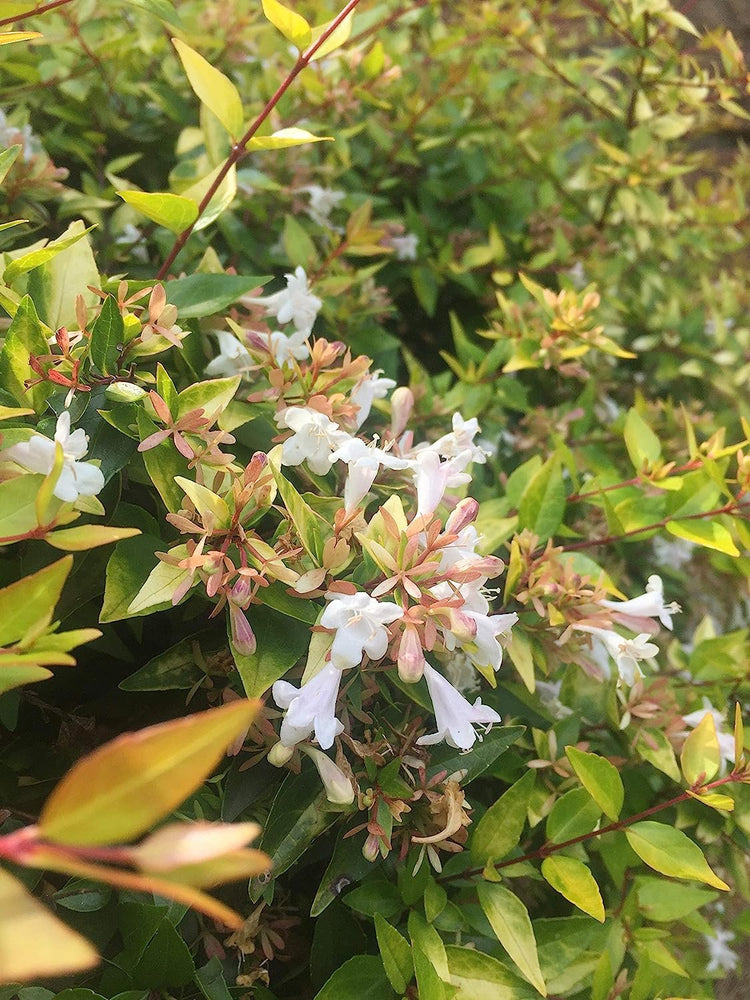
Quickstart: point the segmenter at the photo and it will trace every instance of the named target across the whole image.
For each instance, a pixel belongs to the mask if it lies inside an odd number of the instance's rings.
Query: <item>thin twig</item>
[[[346,18],[358,5],[361,0],[350,0],[311,47],[299,55],[295,64],[257,117],[240,140],[233,147],[229,156],[206,192],[198,207],[196,219],[178,235],[168,256],[157,273],[157,281],[165,278],[171,266],[191,235],[198,221],[223,181],[232,168],[246,153],[246,146],[256,133],[302,70],[307,67],[316,53]]]
[[[50,2],[41,5],[35,8],[14,16],[8,17],[4,19],[0,19],[0,27],[15,23],[30,17],[39,15],[53,9],[64,6],[73,1],[71,0],[50,0]]]

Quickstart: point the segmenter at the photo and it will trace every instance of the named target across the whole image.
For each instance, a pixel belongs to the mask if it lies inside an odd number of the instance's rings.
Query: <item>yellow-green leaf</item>
[[[569,745],[564,750],[578,778],[594,800],[611,820],[618,820],[624,799],[624,789],[618,771],[608,760],[595,754],[582,751]]]
[[[350,12],[341,22],[315,52],[310,61],[314,61],[324,57],[345,43],[350,38],[353,21],[353,12]],[[328,22],[312,29],[310,41],[310,45],[314,45],[318,40],[330,27],[333,22]]]
[[[480,904],[498,940],[522,974],[543,996],[547,995],[546,985],[540,968],[535,937],[529,916],[525,906],[517,896],[502,885],[484,883],[480,883],[477,888]]]
[[[699,782],[704,783],[711,780],[718,772],[721,761],[720,749],[713,715],[709,712],[691,732],[686,739],[681,752],[681,765],[683,774],[688,784],[692,786]]]
[[[7,872],[0,868],[0,985],[16,983],[40,977],[55,976],[89,969],[98,963],[99,958],[93,945],[54,916],[24,888],[22,884]]]
[[[109,544],[141,534],[140,529],[135,528],[113,527],[102,525],[84,525],[71,528],[58,530],[45,536],[45,541],[55,548],[65,551],[84,551],[97,547]]]
[[[580,909],[600,922],[604,922],[605,916],[604,904],[597,884],[588,867],[580,861],[571,857],[558,855],[544,859],[541,867],[542,875],[552,888]]]
[[[664,875],[681,878],[693,879],[723,890],[728,891],[730,887],[713,872],[706,861],[701,849],[681,831],[665,824],[652,821],[642,821],[625,830],[628,842],[637,855],[650,867]]]
[[[32,628],[40,630],[52,620],[54,608],[58,601],[64,584],[73,566],[73,556],[66,556],[31,575],[16,581],[0,590],[0,645],[7,645],[20,639]]]
[[[636,408],[630,408],[625,422],[624,437],[627,450],[632,463],[637,472],[641,472],[646,464],[650,466],[658,461],[661,456],[661,445],[657,437],[641,416]]]
[[[41,32],[31,31],[16,31],[14,32],[8,32],[0,33],[0,45],[4,45],[22,41],[30,40],[36,38],[42,37]]]
[[[18,277],[50,261],[60,253],[72,246],[85,236],[93,227],[84,228],[78,224],[78,228],[71,233],[69,228],[68,233],[55,240],[51,241],[44,246],[15,259],[6,267],[3,276],[4,282],[10,285]]]
[[[322,141],[333,141],[333,137],[327,136],[315,136],[305,129],[290,127],[279,130],[268,136],[257,136],[249,140],[247,144],[247,149],[268,150],[285,148],[298,145]]]
[[[116,192],[124,201],[151,220],[175,233],[180,233],[190,226],[198,218],[198,206],[192,199],[171,193],[152,193],[130,190]]]
[[[196,95],[219,120],[233,138],[238,138],[243,131],[244,115],[242,102],[235,84],[196,51],[178,38],[171,38],[182,63],[191,86]]]
[[[526,820],[530,798],[535,782],[535,771],[529,770],[504,793],[485,813],[480,820],[474,832],[471,851],[474,864],[483,864],[497,861],[503,858],[518,844]]]
[[[209,711],[122,735],[78,762],[56,787],[44,807],[39,822],[39,835],[48,840],[79,846],[88,846],[127,841],[139,835],[179,805],[212,771],[229,745],[249,726],[257,710],[257,702],[241,700]]]
[[[262,0],[262,6],[265,17],[291,42],[300,49],[306,48],[310,42],[312,33],[310,26],[304,17],[285,6],[277,0]]]
[[[735,557],[740,555],[730,533],[726,527],[717,521],[710,521],[695,519],[688,520],[671,520],[666,525],[667,531],[676,536],[702,546],[722,552]]]
[[[406,939],[380,914],[375,912],[375,926],[378,945],[386,974],[394,990],[399,994],[403,994],[413,974],[412,950]]]

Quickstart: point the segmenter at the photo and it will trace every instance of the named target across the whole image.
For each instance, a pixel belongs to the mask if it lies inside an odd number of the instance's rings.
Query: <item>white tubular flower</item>
[[[463,485],[471,481],[471,477],[461,470],[469,463],[464,461],[465,453],[442,463],[438,454],[435,450],[424,450],[417,453],[413,463],[415,482],[417,493],[417,516],[430,515],[434,512],[442,500],[447,489]]]
[[[323,783],[328,801],[339,805],[349,805],[354,801],[355,793],[352,783],[338,766],[324,753],[319,749],[308,746],[301,746],[299,749],[309,756],[313,762]]]
[[[272,690],[274,700],[279,707],[286,710],[280,733],[280,742],[287,747],[292,747],[309,737],[313,732],[321,748],[325,750],[330,749],[335,739],[343,730],[343,725],[335,716],[335,707],[342,672],[328,663],[310,680],[298,689],[288,682],[281,680],[274,683]]]
[[[663,586],[662,579],[655,574],[649,577],[645,593],[635,598],[624,602],[605,600],[599,601],[600,605],[616,613],[619,618],[623,616],[634,618],[658,617],[664,627],[672,631],[672,615],[681,611],[680,606],[675,602],[664,604]]]
[[[507,638],[512,627],[518,620],[518,615],[514,613],[490,616],[462,608],[463,613],[476,624],[476,633],[472,642],[462,644],[462,648],[466,651],[474,664],[480,668],[490,667],[496,672],[501,665],[503,654],[503,648],[497,637],[502,636]]]
[[[285,275],[287,288],[266,297],[258,297],[253,300],[253,304],[261,304],[265,306],[267,314],[276,317],[280,326],[292,321],[297,331],[304,331],[307,336],[311,331],[318,313],[322,306],[322,301],[311,292],[305,270],[299,265],[294,272]]]
[[[374,481],[381,466],[391,469],[405,469],[411,464],[406,459],[400,459],[377,447],[367,444],[359,438],[351,437],[331,454],[331,462],[340,461],[347,463],[348,473],[344,491],[345,508],[347,513],[353,511],[368,492]]]
[[[277,416],[277,424],[281,427],[287,427],[294,431],[294,435],[283,443],[282,452],[282,465],[296,466],[306,461],[311,471],[319,475],[325,475],[330,471],[333,452],[351,437],[324,414],[308,407],[288,407]]]
[[[309,357],[310,352],[307,340],[309,332],[304,330],[300,330],[289,336],[280,331],[273,331],[269,337],[266,346],[278,365],[282,365],[290,362],[292,358],[299,360],[304,360]]]
[[[31,472],[46,475],[52,471],[55,462],[56,444],[61,444],[63,451],[63,466],[53,492],[59,500],[75,503],[79,496],[94,496],[102,490],[105,484],[103,475],[99,467],[90,462],[80,461],[86,453],[89,439],[82,428],[70,433],[70,413],[65,409],[57,419],[54,441],[36,433],[29,441],[14,445],[4,453],[4,457],[10,459]]]
[[[307,211],[310,218],[319,225],[327,228],[336,229],[330,218],[330,213],[346,196],[345,191],[327,189],[317,185],[310,185],[300,189],[309,194],[310,198],[309,206]]]
[[[487,462],[488,453],[485,449],[474,443],[474,439],[481,429],[476,418],[464,420],[459,412],[453,414],[452,421],[452,432],[445,435],[429,446],[430,449],[436,451],[445,458],[454,458],[462,454],[467,465],[471,462],[482,464]],[[470,459],[465,453],[470,452]]]
[[[449,745],[462,750],[469,750],[478,738],[474,726],[478,725],[491,726],[502,721],[498,713],[488,706],[483,706],[479,697],[472,706],[442,675],[428,664],[425,664],[424,674],[433,706],[436,722],[437,733],[423,736],[416,741],[420,745],[429,745],[445,740]]]
[[[718,972],[724,973],[734,971],[740,961],[738,953],[729,947],[729,942],[735,939],[734,933],[724,928],[715,927],[711,936],[704,934],[704,940],[708,949],[709,961],[706,967],[707,973]]]
[[[593,654],[599,665],[604,667],[602,653],[605,652],[615,661],[620,678],[625,685],[632,686],[638,678],[644,676],[640,667],[640,661],[654,658],[658,653],[658,647],[649,641],[650,635],[643,632],[632,639],[626,639],[614,630],[604,629],[593,626],[575,625],[576,630],[586,632],[594,636]],[[605,673],[609,672],[605,666]]]
[[[248,371],[253,363],[250,355],[244,345],[233,334],[223,331],[216,331],[219,348],[219,354],[209,362],[205,369],[206,373],[212,376],[229,377]]]
[[[350,401],[359,408],[356,417],[356,426],[358,430],[370,414],[372,404],[375,399],[385,398],[390,390],[398,384],[392,379],[383,377],[380,369],[365,376],[358,381],[350,393]]]
[[[715,708],[707,697],[703,696],[703,708],[683,716],[683,720],[690,729],[694,728],[709,714],[713,717],[719,746],[719,750],[723,767],[729,764],[733,764],[735,759],[734,733],[725,732],[726,723],[724,715]]]
[[[347,594],[329,593],[325,595],[329,602],[319,622],[322,626],[336,631],[331,650],[331,663],[341,670],[360,665],[365,652],[372,660],[378,660],[386,653],[389,637],[386,626],[403,617],[403,609],[395,603],[379,602],[363,591],[352,595]]]
[[[400,261],[416,261],[417,257],[417,251],[419,240],[417,235],[412,233],[406,233],[401,236],[391,236],[388,242],[395,252],[395,258]]]

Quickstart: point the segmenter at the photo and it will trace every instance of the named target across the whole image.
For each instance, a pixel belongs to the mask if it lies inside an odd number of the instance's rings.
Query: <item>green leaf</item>
[[[313,841],[333,823],[339,814],[333,811],[327,800],[317,771],[311,765],[300,774],[287,774],[276,795],[265,823],[260,848],[272,857],[274,876],[281,875],[300,857]]]
[[[93,846],[127,841],[136,837],[174,809],[210,774],[230,744],[249,726],[257,711],[257,702],[235,701],[218,708],[151,727],[135,733],[126,733],[79,761],[58,784],[44,805],[39,821],[40,836],[51,841],[79,846]]]
[[[256,653],[249,655],[240,654],[233,646],[231,651],[247,697],[260,697],[280,678],[297,663],[307,649],[310,639],[309,627],[268,607],[260,605],[248,608],[247,616],[253,630],[258,637]]]
[[[142,587],[130,603],[127,609],[128,616],[140,616],[171,605],[173,595],[177,587],[189,575],[189,570],[181,568],[175,565],[159,560],[148,576]],[[187,548],[183,545],[170,550],[170,554],[175,558],[182,559],[187,557]],[[194,582],[199,583],[196,578]]]
[[[632,826],[625,830],[628,842],[637,855],[650,867],[664,875],[673,877],[693,879],[723,890],[729,891],[729,886],[713,872],[706,861],[700,848],[681,831],[665,824],[652,821],[643,821]]]
[[[56,240],[51,241],[44,247],[34,250],[15,259],[6,267],[3,276],[4,282],[10,285],[20,276],[48,262],[83,238],[94,227],[84,228],[81,223],[73,223],[65,233]]]
[[[634,881],[639,907],[648,920],[672,923],[682,919],[702,907],[720,898],[716,892],[677,882],[670,882],[650,876],[640,876]]]
[[[17,158],[23,147],[19,144],[15,144],[5,149],[0,152],[0,184],[3,183],[10,169]]]
[[[283,474],[280,467],[281,446],[273,449],[268,455],[269,465],[287,513],[305,550],[315,561],[316,565],[320,565],[325,540],[323,536],[323,522],[297,491],[291,483]],[[327,534],[331,534],[329,528]]]
[[[174,25],[180,26],[181,21],[170,0],[124,0],[128,5],[148,11],[163,20]]]
[[[19,539],[37,527],[36,499],[45,479],[40,475],[21,475],[0,483],[0,546]]]
[[[251,150],[271,150],[291,147],[299,145],[323,141],[334,141],[332,136],[316,136],[304,129],[296,127],[289,127],[277,131],[268,136],[257,136],[249,140],[246,149]]]
[[[404,905],[398,889],[394,883],[381,879],[367,879],[364,884],[347,893],[343,898],[344,905],[371,918],[378,914],[387,919],[394,919],[402,912]]]
[[[480,883],[477,888],[480,904],[498,940],[526,979],[545,997],[547,993],[546,986],[540,968],[535,937],[526,907],[516,895],[503,886],[496,884]]]
[[[494,728],[481,742],[476,743],[470,752],[460,752],[447,746],[435,748],[427,768],[427,777],[432,778],[442,770],[449,774],[462,773],[461,784],[464,788],[478,777],[498,759],[525,731],[525,727],[519,726]]]
[[[526,821],[530,799],[535,783],[536,774],[534,770],[529,770],[508,789],[484,814],[474,830],[471,846],[472,861],[476,864],[485,864],[495,862],[505,857],[519,842]]]
[[[336,843],[330,860],[321,880],[310,910],[310,916],[314,918],[321,915],[339,895],[341,883],[357,882],[373,871],[373,863],[368,861],[363,856],[362,851],[364,836],[344,837],[340,835]]]
[[[360,955],[350,959],[335,971],[315,997],[314,1000],[389,1000],[393,995],[380,958],[376,956]]]
[[[447,989],[429,958],[422,952],[420,948],[415,946],[413,950],[413,960],[418,992],[420,1000],[446,1000]]]
[[[198,232],[208,227],[230,206],[236,197],[237,189],[237,172],[236,167],[233,163],[229,170],[225,173],[218,186],[213,192],[206,206],[201,213],[194,227],[194,231]],[[189,198],[199,205],[203,203],[204,198],[212,188],[219,175],[225,169],[222,163],[201,179],[181,192],[182,196]]]
[[[639,732],[634,745],[641,758],[654,766],[679,784],[681,778],[680,770],[677,763],[673,749],[666,734],[660,730],[643,728]]]
[[[202,643],[203,635],[188,636],[153,658],[135,672],[119,683],[120,690],[133,691],[189,690],[206,675],[197,662],[196,646],[201,654],[207,657],[226,650],[225,640],[216,633],[211,633]],[[212,642],[210,636],[214,637]]]
[[[311,30],[310,26],[304,17],[285,6],[277,0],[262,0],[262,6],[265,17],[291,42],[300,49],[306,48],[311,40]]]
[[[174,513],[180,510],[184,496],[183,492],[175,482],[176,478],[189,472],[187,460],[179,453],[170,440],[164,440],[155,447],[149,449],[142,453],[146,470],[168,510]],[[150,419],[143,410],[139,409],[137,419],[139,436],[142,441],[160,428]]]
[[[717,520],[697,520],[699,519],[683,520],[670,520],[666,525],[666,530],[675,536],[705,547],[719,551],[737,558],[740,554],[728,529]]]
[[[8,664],[0,663],[0,695],[18,687],[48,679],[53,675],[51,671],[45,667],[33,664]]]
[[[496,959],[473,948],[448,945],[446,949],[450,972],[450,981],[457,989],[454,1000],[533,1000],[539,995],[521,979],[515,975]]]
[[[624,433],[624,438],[629,457],[636,471],[641,472],[646,467],[653,466],[661,457],[661,445],[657,437],[641,416],[636,408],[630,408],[625,422]]]
[[[252,290],[267,283],[271,279],[266,276],[244,276],[224,274],[193,274],[165,283],[167,302],[177,306],[180,319],[204,318],[223,311]]]
[[[721,762],[721,757],[716,727],[713,715],[709,712],[689,734],[684,742],[681,754],[681,764],[682,772],[689,786],[693,786],[699,783],[704,784],[709,781],[718,773]]]
[[[34,304],[29,296],[24,296],[19,304],[10,327],[7,332],[0,356],[0,385],[20,403],[25,406],[31,405],[37,413],[41,413],[52,390],[51,383],[41,383],[27,390],[24,381],[35,379],[35,375],[29,364],[29,355],[39,356],[49,353],[45,332],[40,321]]]
[[[0,868],[0,912],[6,916],[0,923],[0,985],[85,970],[97,964],[99,958],[93,945],[54,916],[46,907],[27,892],[22,883]]]
[[[99,621],[105,623],[117,621],[128,617],[128,607],[141,590],[154,566],[155,552],[163,548],[164,543],[157,535],[143,534],[118,543],[107,564],[104,598]],[[165,608],[171,606],[171,599],[164,604]]]
[[[54,609],[60,597],[65,582],[73,565],[73,556],[67,556],[29,576],[15,582],[0,590],[0,645],[8,645],[20,639],[32,628],[42,628],[51,622]]]
[[[599,889],[588,867],[580,861],[571,857],[557,855],[544,859],[541,868],[542,874],[551,887],[580,909],[602,923],[605,919],[605,910]]]
[[[539,537],[542,543],[554,535],[562,523],[566,504],[566,496],[560,459],[554,454],[531,479],[524,490],[519,503],[519,529],[527,528]]]
[[[182,196],[166,192],[158,193],[150,193],[132,190],[124,190],[116,192],[124,201],[151,220],[177,234],[182,232],[195,222],[198,216],[198,205],[190,199]]]
[[[575,788],[563,794],[556,802],[547,817],[546,826],[546,839],[553,843],[562,843],[594,830],[603,810],[592,798],[585,788]]]
[[[124,323],[116,299],[111,295],[107,295],[102,306],[101,311],[91,329],[91,334],[89,350],[92,361],[103,374],[117,374],[118,345],[122,345],[124,338]]]
[[[611,820],[618,820],[624,799],[624,789],[618,771],[608,760],[595,754],[585,752],[570,746],[565,748],[566,754],[578,778],[594,800]]]
[[[233,138],[239,138],[243,130],[244,116],[241,98],[235,84],[196,51],[178,38],[171,39],[182,63],[191,86],[196,95],[214,114]]]

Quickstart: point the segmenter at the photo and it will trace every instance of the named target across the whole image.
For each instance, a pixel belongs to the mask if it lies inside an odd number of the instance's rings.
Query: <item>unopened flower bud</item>
[[[294,753],[294,747],[286,747],[282,742],[277,742],[271,749],[266,757],[271,766],[280,767],[287,763]]]
[[[373,834],[369,834],[366,840],[362,850],[363,857],[369,862],[373,862],[377,859],[379,852],[379,839],[377,835]]]
[[[352,783],[340,768],[322,751],[308,745],[300,745],[299,749],[311,758],[317,769],[324,786],[328,801],[335,804],[348,805],[353,804],[355,792]]]
[[[400,679],[406,683],[417,683],[423,675],[425,658],[418,630],[413,626],[407,625],[403,632],[398,651],[397,664]]]
[[[449,516],[446,522],[446,529],[448,532],[458,534],[461,530],[475,521],[479,511],[479,502],[470,497],[466,497],[458,503]]]
[[[251,587],[249,579],[244,576],[240,576],[235,583],[228,595],[230,603],[241,608],[246,606],[250,595]]]
[[[250,656],[255,653],[257,644],[255,635],[242,609],[230,601],[229,606],[232,641],[235,650],[242,655]]]
[[[414,405],[414,397],[411,391],[408,387],[402,386],[395,389],[391,396],[391,432],[396,439],[404,432],[409,421]]]

